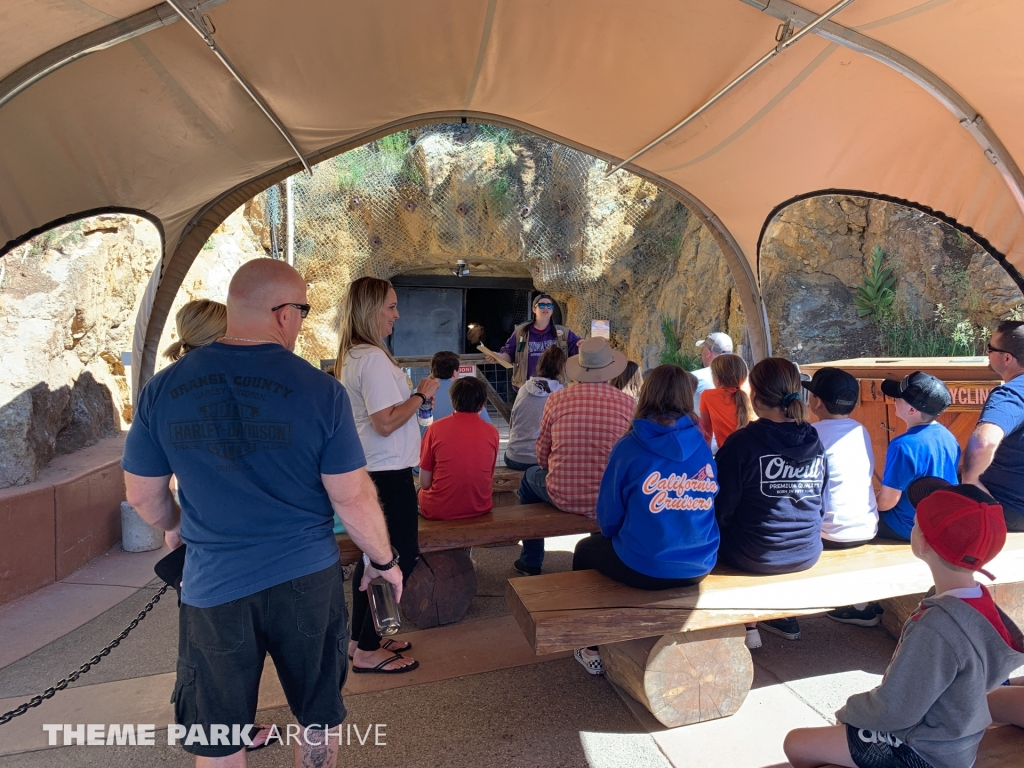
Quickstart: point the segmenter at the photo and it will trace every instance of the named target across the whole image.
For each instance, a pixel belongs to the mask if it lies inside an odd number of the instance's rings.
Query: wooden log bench
[[[519,540],[588,533],[598,530],[596,520],[561,511],[548,504],[495,507],[491,512],[477,517],[448,521],[419,519],[419,543],[421,558],[407,582],[401,603],[402,613],[421,629],[458,622],[463,618],[476,591],[477,579],[468,550],[472,547],[515,542]],[[337,539],[343,564],[355,563],[362,553],[346,534],[338,534]]]
[[[506,602],[537,655],[595,645],[599,645],[608,678],[638,700],[664,725],[672,727],[733,715],[745,699],[753,679],[752,659],[744,644],[744,623],[820,613],[840,606],[926,592],[932,581],[926,565],[912,556],[909,545],[876,541],[857,549],[825,551],[815,567],[800,573],[772,576],[751,575],[720,565],[698,586],[654,592],[631,589],[592,570],[510,579],[506,589]],[[1005,598],[1011,585],[1024,581],[1024,534],[1010,534],[1003,552],[988,567],[997,577]]]

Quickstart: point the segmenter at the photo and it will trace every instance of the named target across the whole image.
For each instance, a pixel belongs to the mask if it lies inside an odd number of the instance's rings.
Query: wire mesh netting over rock
[[[292,176],[294,263],[310,284],[309,299],[313,309],[299,343],[299,352],[311,360],[334,357],[339,302],[350,282],[364,274],[387,278],[400,274],[450,274],[458,258],[466,260],[472,276],[529,277],[537,289],[551,292],[565,309],[565,324],[587,337],[592,319],[610,319],[613,343],[646,365],[656,364],[661,345],[661,317],[668,317],[685,336],[719,329],[742,335],[742,315],[732,290],[732,278],[709,232],[682,204],[649,182],[623,171],[606,178],[606,162],[541,138],[487,125],[442,124],[397,133],[318,164],[312,173]],[[288,203],[285,182],[255,197],[246,207],[246,216],[265,249],[285,259]]]

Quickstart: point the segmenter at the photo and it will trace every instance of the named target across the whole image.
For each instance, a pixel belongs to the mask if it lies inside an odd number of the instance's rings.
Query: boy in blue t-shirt
[[[961,452],[958,442],[949,430],[935,420],[950,404],[951,398],[944,382],[929,374],[917,370],[901,381],[883,380],[881,387],[884,394],[895,399],[896,415],[907,424],[907,432],[893,439],[889,444],[881,487],[877,495],[879,515],[878,537],[909,542],[915,513],[905,491],[914,480],[927,476],[939,477],[952,484],[958,483],[957,473]]]

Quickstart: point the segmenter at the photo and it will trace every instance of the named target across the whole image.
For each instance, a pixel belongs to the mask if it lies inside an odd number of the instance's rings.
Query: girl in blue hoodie
[[[649,373],[642,384],[631,430],[615,444],[601,482],[596,515],[602,532],[581,540],[574,549],[573,570],[595,569],[606,576],[634,588],[656,590],[693,585],[701,581],[714,567],[720,538],[713,503],[718,490],[716,465],[692,410],[696,378],[675,365],[661,365]],[[602,674],[604,670],[596,648],[577,649],[574,656],[592,674]]]

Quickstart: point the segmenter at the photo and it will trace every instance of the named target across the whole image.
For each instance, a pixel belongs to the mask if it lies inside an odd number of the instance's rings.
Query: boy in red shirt
[[[454,410],[453,414],[436,421],[426,430],[421,444],[419,501],[421,514],[427,519],[448,520],[478,516],[492,509],[492,485],[499,447],[499,437],[496,428],[480,418],[479,413],[486,403],[486,388],[477,378],[468,377],[456,380],[449,391]]]

